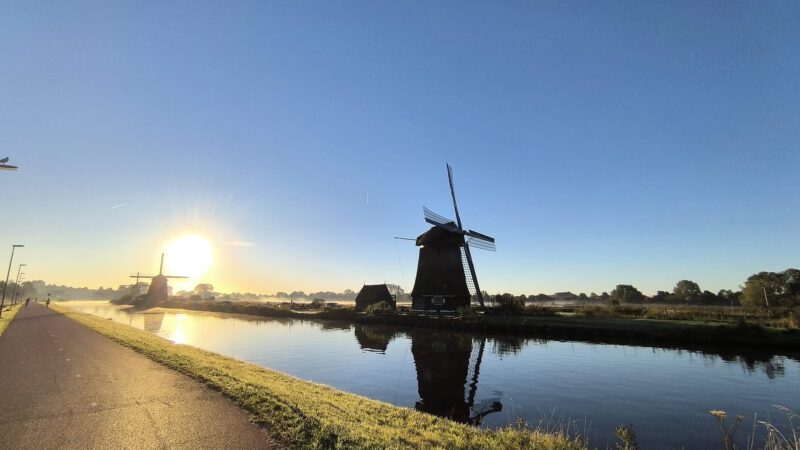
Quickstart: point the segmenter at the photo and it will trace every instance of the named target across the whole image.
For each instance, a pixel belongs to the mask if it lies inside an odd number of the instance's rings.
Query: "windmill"
[[[146,296],[148,304],[155,304],[167,301],[169,292],[167,279],[186,279],[189,277],[183,276],[163,275],[164,253],[162,253],[160,267],[158,275],[154,276],[137,274],[129,276],[136,279],[136,283],[134,286],[138,287],[140,278],[148,278],[152,279],[147,292]]]
[[[416,245],[420,247],[420,252],[415,283],[411,294],[413,310],[422,310],[453,311],[460,307],[469,306],[474,294],[483,309],[484,301],[477,278],[470,248],[472,247],[495,252],[495,239],[486,235],[463,227],[457,205],[454,188],[452,167],[447,163],[448,178],[456,220],[448,219],[423,207],[425,221],[435,226],[416,238]]]

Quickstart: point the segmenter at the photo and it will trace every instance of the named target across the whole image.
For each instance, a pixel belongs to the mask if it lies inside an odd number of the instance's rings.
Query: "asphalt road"
[[[277,447],[264,431],[248,421],[248,415],[229,400],[192,379],[162,366],[38,304],[32,303],[21,310],[0,339],[0,449],[161,449],[170,448],[257,449]]]

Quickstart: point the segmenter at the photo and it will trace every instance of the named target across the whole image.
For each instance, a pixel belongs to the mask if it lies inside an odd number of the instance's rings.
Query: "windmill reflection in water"
[[[471,425],[480,425],[485,415],[502,410],[502,404],[497,397],[477,401],[477,394],[480,369],[486,342],[486,337],[475,338],[467,334],[438,332],[427,329],[405,331],[411,339],[411,351],[415,363],[420,400],[414,405],[417,410]],[[359,324],[355,324],[355,336],[362,349],[368,351],[385,352],[390,341],[399,333],[386,326]]]

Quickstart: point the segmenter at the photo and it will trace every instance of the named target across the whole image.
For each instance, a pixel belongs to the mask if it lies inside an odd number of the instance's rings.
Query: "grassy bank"
[[[169,308],[240,314],[264,317],[291,318],[307,320],[337,320],[358,323],[394,325],[400,327],[422,327],[519,336],[536,338],[589,339],[602,341],[637,340],[670,344],[706,344],[794,349],[800,349],[800,333],[796,330],[772,328],[745,321],[705,320],[688,320],[682,315],[667,320],[658,314],[647,317],[608,313],[610,308],[603,308],[604,315],[595,310],[591,316],[583,313],[570,316],[559,316],[551,309],[537,308],[522,314],[504,314],[494,313],[459,316],[425,317],[420,315],[385,312],[369,315],[345,308],[325,309],[318,312],[300,312],[283,309],[266,303],[199,301],[172,299],[160,306]]]
[[[94,316],[75,312],[65,307],[53,304],[53,308],[70,318],[160,363],[200,380],[229,397],[253,415],[255,422],[263,426],[285,445],[297,448],[459,448],[468,449],[491,448],[526,449],[581,449],[586,447],[575,439],[560,433],[550,433],[524,428],[510,428],[494,431],[479,429],[437,417],[337,390],[330,387],[302,380],[254,365],[184,345],[177,345],[146,332]]]
[[[21,304],[17,304],[4,311],[2,317],[0,317],[0,335],[2,335],[5,330],[16,315],[20,311]]]

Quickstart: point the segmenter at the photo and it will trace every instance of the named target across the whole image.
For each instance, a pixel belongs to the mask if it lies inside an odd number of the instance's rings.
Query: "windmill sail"
[[[471,279],[474,290],[480,304],[481,308],[485,308],[483,297],[478,281],[473,262],[469,246],[464,244],[463,251],[467,263],[468,275],[467,279]],[[453,173],[452,167],[447,163],[448,179],[458,228],[461,233],[465,235],[457,206],[456,197],[454,188]]]
[[[452,167],[448,164],[446,164],[447,167],[449,184],[455,212],[458,228],[462,230],[462,224],[458,210],[456,201],[455,190],[454,192],[453,172]]]
[[[473,238],[471,237],[466,240],[466,242],[469,246],[480,249],[490,251],[496,251],[496,248],[494,242],[482,240],[483,239]]]
[[[455,224],[455,221],[452,220],[438,214],[423,206],[423,210],[424,216],[426,221],[432,224],[441,226],[448,224]]]

